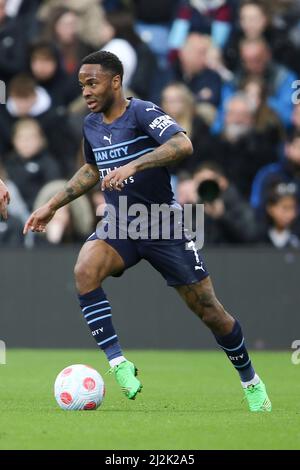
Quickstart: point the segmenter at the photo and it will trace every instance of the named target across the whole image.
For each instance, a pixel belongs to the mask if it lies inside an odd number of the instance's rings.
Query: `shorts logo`
[[[168,115],[164,115],[156,118],[149,124],[149,127],[153,130],[158,129],[162,132],[159,133],[159,137],[160,136],[164,133],[166,129],[175,124],[174,120]]]
[[[205,268],[203,267],[203,263],[202,261],[200,266],[197,266],[196,264],[195,269],[196,270],[203,270],[201,271],[205,272]]]

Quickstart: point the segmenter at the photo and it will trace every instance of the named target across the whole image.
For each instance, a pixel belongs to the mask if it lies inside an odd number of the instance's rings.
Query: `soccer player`
[[[24,233],[30,231],[43,232],[57,210],[85,193],[100,181],[108,207],[118,208],[121,195],[127,196],[128,206],[138,203],[148,206],[165,203],[169,207],[176,207],[166,166],[192,154],[192,144],[180,126],[153,103],[133,98],[126,99],[122,88],[123,66],[117,56],[106,51],[92,53],[84,59],[78,75],[83,95],[91,112],[85,119],[83,128],[85,163],[61,191],[31,215],[25,224]],[[82,313],[98,345],[105,353],[117,382],[129,399],[134,399],[142,388],[135,365],[124,357],[113,323],[110,304],[101,286],[104,279],[111,275],[117,276],[144,258],[161,273],[169,286],[173,286],[189,307],[211,330],[218,344],[224,351],[239,374],[243,389],[251,411],[271,411],[271,404],[264,384],[254,370],[246,348],[241,327],[238,321],[227,312],[216,298],[210,277],[199,252],[186,249],[187,238],[165,240],[160,236],[156,239],[135,239],[117,230],[117,236],[103,236],[104,225],[100,224],[81,249],[75,268],[75,279]],[[122,215],[118,217],[108,210],[105,216],[111,225],[121,229]]]
[[[7,219],[7,205],[9,204],[10,200],[10,198],[8,190],[6,186],[2,180],[0,178],[0,217],[2,217],[5,219]]]

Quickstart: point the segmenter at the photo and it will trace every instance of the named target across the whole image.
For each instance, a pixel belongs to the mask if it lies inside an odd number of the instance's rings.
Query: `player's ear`
[[[120,75],[117,75],[113,77],[112,81],[113,89],[117,90],[118,89],[122,86],[121,79]]]

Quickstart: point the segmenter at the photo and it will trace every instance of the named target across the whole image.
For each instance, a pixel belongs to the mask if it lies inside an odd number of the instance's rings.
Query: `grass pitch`
[[[246,403],[241,402],[243,396],[237,375],[223,352],[141,351],[129,351],[126,356],[137,364],[144,387],[136,401],[130,401],[122,395],[112,376],[104,375],[108,365],[103,356],[96,351],[74,350],[12,350],[7,353],[7,365],[0,365],[0,449],[147,449],[151,450],[168,449],[300,449],[300,382],[299,378],[300,366],[291,365],[290,353],[261,352],[252,354],[253,362],[267,385],[274,411],[269,414],[255,414],[248,412]],[[97,411],[71,412],[59,410],[53,395],[53,385],[56,376],[65,366],[77,363],[91,364],[104,376],[107,392],[102,406]]]

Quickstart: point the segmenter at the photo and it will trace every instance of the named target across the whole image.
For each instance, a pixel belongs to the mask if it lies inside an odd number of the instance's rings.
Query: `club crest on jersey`
[[[160,131],[159,136],[160,136],[164,133],[166,129],[175,124],[174,120],[168,115],[161,115],[163,116],[159,116],[152,121],[149,125],[149,126],[152,130],[159,129]]]

